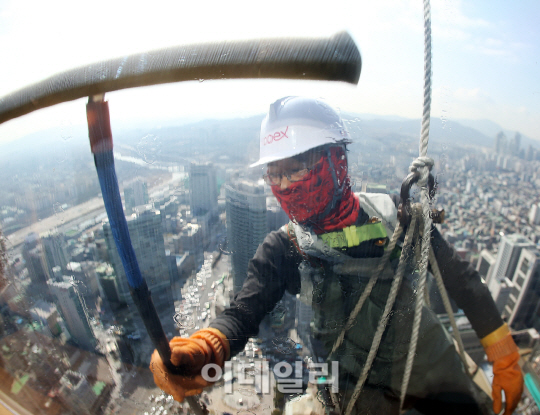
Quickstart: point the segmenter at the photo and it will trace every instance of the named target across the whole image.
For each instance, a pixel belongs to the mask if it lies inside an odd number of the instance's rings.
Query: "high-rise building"
[[[217,214],[218,204],[218,197],[216,173],[215,169],[212,163],[199,164],[191,163],[189,171],[190,204],[191,208],[191,212],[193,216],[200,216],[209,212],[213,215]]]
[[[520,152],[521,138],[520,132],[516,132],[515,136],[514,137],[510,143],[509,150],[510,153],[515,156],[518,156]]]
[[[127,219],[129,233],[142,275],[145,279],[151,292],[154,303],[159,312],[161,303],[165,306],[172,303],[169,291],[170,287],[170,281],[166,258],[160,211],[147,210]],[[105,223],[103,229],[108,248],[110,258],[114,268],[120,302],[133,304],[130,293],[126,275],[120,258],[118,254],[109,223]]]
[[[243,180],[234,183],[225,185],[226,199],[226,221],[227,227],[228,249],[232,254],[233,288],[235,293],[240,290],[246,277],[248,263],[267,234],[266,197],[263,186]]]
[[[66,245],[64,240],[64,236],[57,232],[48,232],[39,236],[40,238],[45,257],[45,261],[49,277],[53,276],[52,269],[57,266],[64,270],[65,270],[69,259],[66,249]]]
[[[505,154],[505,153],[507,149],[507,139],[505,134],[502,131],[497,134],[495,141],[495,152],[498,154]]]
[[[491,292],[506,278],[511,279],[517,266],[518,261],[522,250],[525,248],[533,248],[534,244],[529,240],[520,234],[513,234],[509,235],[503,235],[500,243],[496,262],[493,271],[486,282]]]
[[[92,413],[93,405],[97,400],[97,396],[88,380],[80,373],[68,370],[60,380],[59,397],[65,402],[67,407],[79,413]]]
[[[534,328],[540,331],[540,252],[536,249],[522,249],[512,280],[514,286],[511,292],[504,311],[504,315],[508,318],[508,324],[515,330]]]
[[[111,265],[106,263],[102,263],[96,267],[96,273],[101,286],[105,296],[113,308],[117,307],[120,302],[120,299],[118,293],[117,280],[114,274],[114,270]]]
[[[277,206],[277,200],[275,205],[267,205],[267,231],[270,232],[278,229],[289,222],[289,218],[283,209],[278,204]]]
[[[529,223],[532,225],[539,225],[540,223],[540,204],[537,203],[532,205],[528,215]]]
[[[31,280],[33,284],[38,285],[46,284],[48,277],[47,270],[44,265],[44,254],[42,246],[39,245],[31,249],[23,248],[23,256],[28,273]]]
[[[26,236],[23,246],[22,253],[29,276],[33,284],[39,285],[41,284],[45,284],[48,278],[47,271],[44,265],[44,255],[42,247],[39,240],[39,236],[35,233],[31,233]]]
[[[58,311],[54,305],[41,300],[36,302],[33,307],[29,310],[32,320],[39,322],[44,330],[52,336],[56,336],[61,333],[61,329],[58,322]]]
[[[96,343],[95,337],[88,321],[88,317],[85,311],[81,297],[74,287],[72,283],[66,280],[61,282],[49,280],[48,284],[51,292],[55,300],[62,317],[73,340],[82,348],[88,350],[93,350]]]
[[[514,285],[511,279],[505,277],[504,280],[494,286],[491,292],[493,298],[495,302],[497,308],[501,315],[503,314],[507,303],[510,297],[511,292],[514,291]]]
[[[201,227],[197,224],[187,223],[176,236],[175,240],[177,243],[179,253],[184,253],[189,252],[190,256],[192,256],[197,266],[203,264],[204,260],[204,251],[203,246],[204,240]]]
[[[480,253],[477,264],[476,269],[485,282],[489,279],[489,277],[493,271],[496,261],[496,257],[489,251],[484,249]]]
[[[149,203],[149,198],[148,194],[147,183],[139,180],[135,180],[135,181],[128,185],[124,187],[124,197],[126,213],[131,214],[136,206],[140,206],[145,205]]]

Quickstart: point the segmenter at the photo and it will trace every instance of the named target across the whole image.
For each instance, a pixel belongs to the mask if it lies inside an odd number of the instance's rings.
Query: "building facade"
[[[159,311],[161,303],[165,306],[170,304],[172,298],[168,292],[170,288],[170,278],[166,258],[160,211],[148,210],[135,215],[127,219],[129,233],[142,275],[145,279],[150,290],[156,307]],[[105,223],[103,229],[108,248],[109,256],[113,265],[120,301],[131,305],[133,304],[126,275],[120,258],[118,254],[109,223]]]
[[[226,197],[226,216],[228,247],[232,257],[233,289],[235,293],[240,290],[246,277],[248,263],[267,234],[267,218],[266,197],[263,186],[252,182],[240,181],[225,185]]]
[[[521,252],[524,248],[533,248],[534,244],[522,235],[518,234],[511,234],[509,235],[503,235],[500,243],[496,261],[493,271],[489,276],[486,282],[491,292],[497,289],[498,285],[506,278],[511,278],[515,272]]]
[[[193,216],[199,216],[204,215],[209,212],[213,215],[217,214],[218,204],[218,197],[216,171],[212,163],[200,164],[191,163],[189,171],[189,180],[190,200],[191,212]]]
[[[139,180],[136,180],[129,185],[124,187],[124,195],[125,209],[127,214],[131,214],[134,210],[136,206],[145,205],[149,203],[149,198],[148,194],[147,183]]]
[[[67,281],[50,281],[48,282],[50,291],[54,298],[56,303],[73,341],[77,343],[82,348],[90,351],[94,349],[96,342],[95,337],[89,323],[87,314],[81,297],[71,282]]]
[[[536,249],[524,249],[521,252],[517,266],[512,279],[513,287],[505,307],[504,314],[511,328],[515,330],[519,330],[533,328],[540,331],[540,252]]]

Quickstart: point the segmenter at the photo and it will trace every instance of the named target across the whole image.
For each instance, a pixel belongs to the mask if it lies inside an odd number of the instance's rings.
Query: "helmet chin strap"
[[[332,201],[327,205],[325,209],[321,214],[317,215],[315,224],[317,220],[324,219],[336,206],[342,197],[346,180],[343,180],[341,184],[338,181],[337,176],[336,169],[331,157],[330,146],[328,146],[325,151],[326,155],[329,165],[334,185],[334,191]],[[345,157],[347,157],[346,150],[344,144],[342,147],[344,151]],[[347,169],[348,167],[348,159],[347,161]]]

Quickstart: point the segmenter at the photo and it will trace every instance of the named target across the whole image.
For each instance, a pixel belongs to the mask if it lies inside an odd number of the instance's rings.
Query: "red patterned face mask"
[[[273,193],[290,219],[300,224],[312,227],[315,233],[319,234],[336,230],[352,225],[356,220],[358,215],[359,201],[352,191],[348,175],[347,162],[344,148],[337,147],[329,147],[331,164],[326,150],[317,163],[304,180],[292,183],[288,188],[283,190],[278,186],[270,186]]]

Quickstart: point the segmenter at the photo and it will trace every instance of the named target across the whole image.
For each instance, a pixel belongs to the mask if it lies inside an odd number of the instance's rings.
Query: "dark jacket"
[[[286,290],[293,295],[300,293],[300,274],[298,268],[303,259],[283,229],[269,233],[248,265],[247,277],[242,289],[235,297],[230,307],[209,324],[225,334],[229,340],[232,356],[243,350],[248,338],[257,336],[260,323],[267,313],[271,312]],[[460,258],[452,247],[443,238],[434,226],[431,234],[434,250],[444,282],[450,296],[465,313],[480,339],[500,327],[503,323],[489,291],[474,268],[466,261]],[[354,258],[381,257],[384,249],[367,240],[359,246],[344,251]],[[362,210],[358,222],[359,226],[369,218]]]

